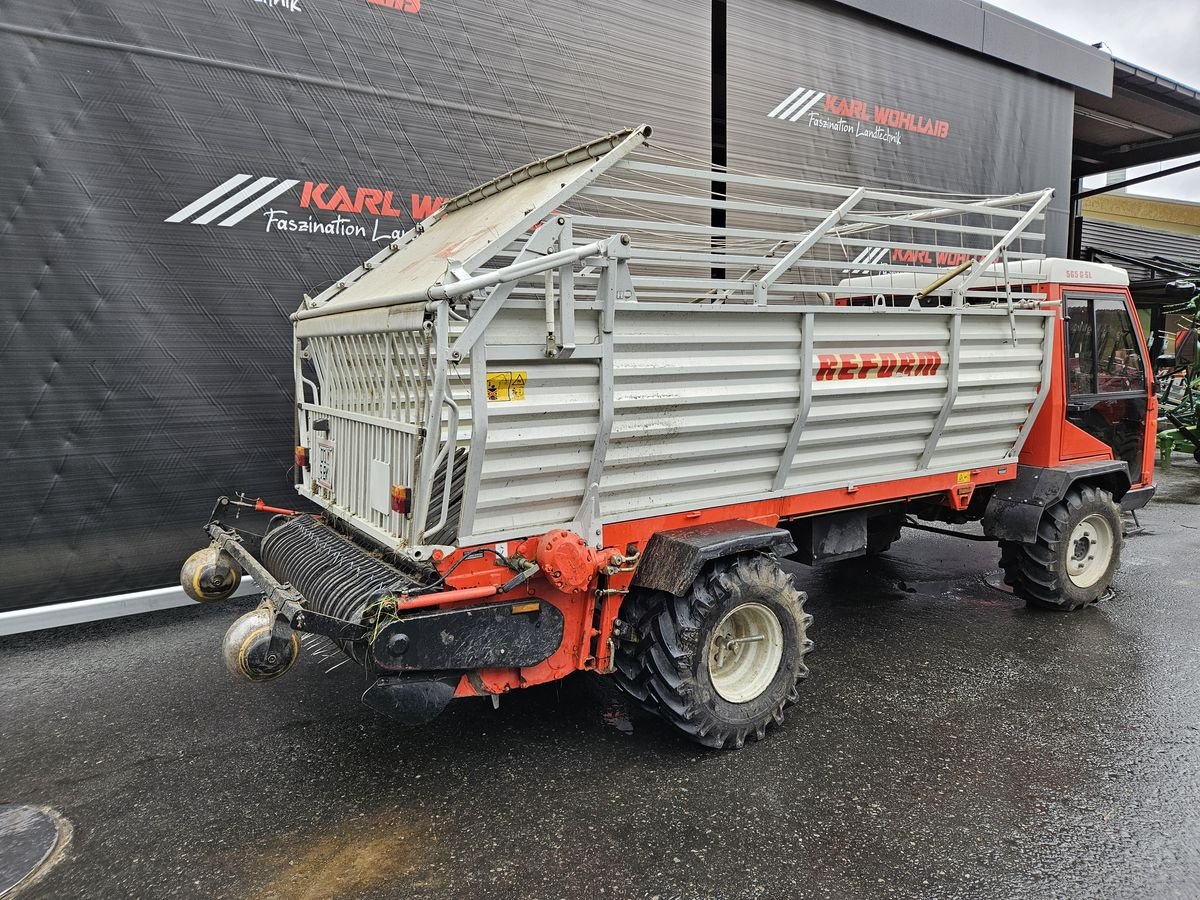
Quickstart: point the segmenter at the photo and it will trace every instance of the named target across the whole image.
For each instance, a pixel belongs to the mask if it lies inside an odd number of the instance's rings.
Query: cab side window
[[[1066,312],[1068,319],[1067,368],[1069,395],[1095,394],[1095,360],[1092,338],[1092,309],[1090,300],[1078,298],[1068,298]]]
[[[1097,372],[1098,382],[1097,389],[1099,393],[1111,393],[1143,391],[1146,384],[1144,364],[1138,349],[1138,341],[1125,305],[1120,300],[1096,299],[1095,304]]]
[[[1145,392],[1146,375],[1136,333],[1124,301],[1114,298],[1087,298],[1075,297],[1067,299],[1066,314],[1069,319],[1067,333],[1067,368],[1070,396],[1136,392]]]

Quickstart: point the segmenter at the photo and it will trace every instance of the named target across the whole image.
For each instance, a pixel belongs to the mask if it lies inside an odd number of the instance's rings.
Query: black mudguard
[[[1036,541],[1038,525],[1046,509],[1062,500],[1075,483],[1085,481],[1106,489],[1118,503],[1129,491],[1131,483],[1127,464],[1123,459],[1077,463],[1051,468],[1020,465],[1015,479],[998,484],[986,508],[982,523],[985,534],[996,539],[1028,543]]]
[[[795,553],[795,546],[787,530],[758,524],[745,520],[729,520],[722,522],[657,532],[649,539],[633,581],[633,587],[663,591],[677,595],[684,594],[705,565],[713,560],[752,550],[762,550],[785,556]]]

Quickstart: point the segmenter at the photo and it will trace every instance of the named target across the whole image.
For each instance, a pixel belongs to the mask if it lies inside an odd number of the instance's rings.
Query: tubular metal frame
[[[1051,317],[1043,296],[1023,288],[1037,277],[1008,278],[1010,261],[1041,259],[1042,234],[1035,230],[1053,193],[1049,190],[999,197],[926,197],[859,186],[851,188],[683,165],[670,158],[645,161],[628,158],[649,136],[646,126],[615,134],[518,170],[461,195],[333,286],[305,302],[296,315],[295,386],[299,434],[307,441],[320,421],[335,422],[355,451],[335,458],[336,492],[317,485],[312,471],[304,472],[298,490],[379,542],[423,560],[436,548],[429,541],[451,525],[458,483],[457,540],[470,543],[506,537],[503,533],[475,534],[476,511],[489,434],[488,365],[535,356],[595,365],[598,384],[597,424],[581,502],[568,526],[593,543],[601,541],[600,484],[614,422],[614,334],[622,309],[660,310],[681,316],[697,315],[696,304],[753,309],[802,319],[800,400],[773,478],[772,493],[783,492],[813,405],[814,317],[827,313],[845,274],[898,272],[882,250],[915,262],[899,270],[927,275],[931,283],[946,271],[944,259],[976,259],[963,278],[930,291],[951,329],[947,401],[928,438],[916,475],[927,474],[958,392],[962,315],[1007,314],[1016,343],[1016,314]],[[341,303],[336,299],[348,286],[377,276],[397,253],[431,238],[448,217],[470,215],[472,205],[501,197],[516,185],[551,176],[590,160],[595,161],[533,210],[516,210],[495,241],[461,261],[447,258],[445,275],[435,284],[414,284]],[[501,308],[530,301],[545,309],[544,332],[524,343],[490,347],[484,339]],[[415,489],[409,515],[379,513],[378,497],[371,498],[371,463],[378,455],[390,463],[392,480]],[[915,316],[933,312],[910,300],[913,291],[874,285],[874,305],[838,308],[846,315]],[[1044,331],[1041,381],[1031,412],[1006,456],[1014,461],[1048,390],[1052,341]],[[593,343],[577,343],[577,315],[594,314],[599,325]],[[731,224],[718,228],[708,223],[711,209],[725,209]],[[712,182],[725,182],[729,199],[713,199]],[[715,271],[743,269],[741,277],[714,277]],[[316,370],[316,384],[304,372],[305,360]]]

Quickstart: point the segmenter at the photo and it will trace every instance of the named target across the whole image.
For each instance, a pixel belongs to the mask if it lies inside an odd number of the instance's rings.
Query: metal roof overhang
[[[1073,179],[1149,163],[1162,162],[1200,153],[1200,91],[1113,57],[1113,88],[1110,98],[1077,86],[1076,93],[1072,170]]]

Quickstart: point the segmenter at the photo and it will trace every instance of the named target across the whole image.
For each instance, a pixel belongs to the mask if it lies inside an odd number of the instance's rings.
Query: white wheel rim
[[[720,697],[731,703],[744,703],[755,699],[765,691],[774,679],[783,658],[783,629],[774,611],[759,603],[747,603],[733,609],[722,618],[709,638],[708,653],[709,676],[715,690]]]
[[[1081,588],[1093,587],[1106,572],[1113,555],[1114,544],[1112,527],[1105,517],[1099,514],[1091,514],[1082,519],[1074,528],[1068,541],[1066,566],[1068,576],[1074,585]]]

